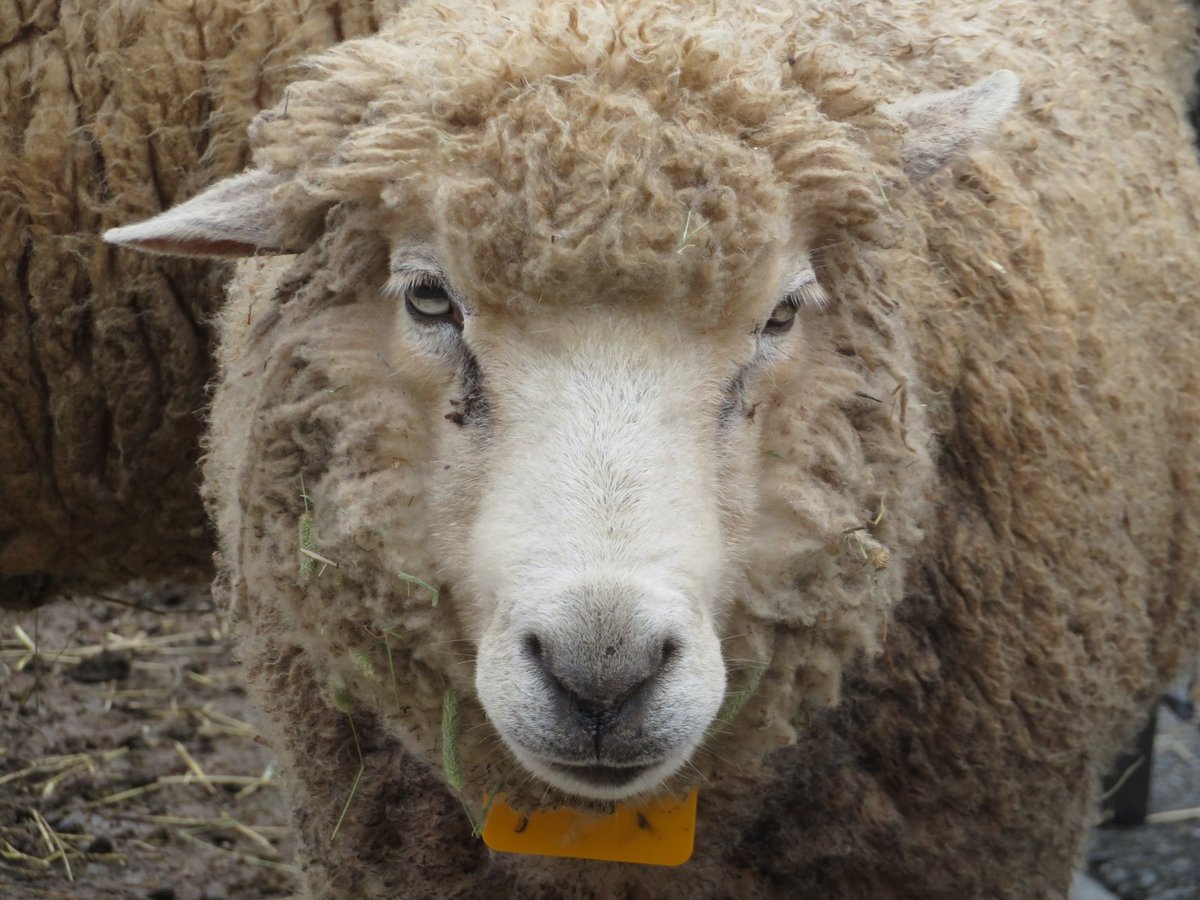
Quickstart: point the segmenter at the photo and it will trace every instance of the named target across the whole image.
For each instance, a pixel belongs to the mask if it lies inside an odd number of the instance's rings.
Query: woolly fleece
[[[326,53],[251,130],[255,163],[285,179],[273,198],[307,252],[243,263],[225,312],[204,490],[218,525],[224,602],[241,624],[241,650],[288,776],[311,891],[318,896],[1064,897],[1101,773],[1162,683],[1198,643],[1200,262],[1195,226],[1200,177],[1181,115],[1176,63],[1155,41],[1191,26],[1184,7],[1163,5],[1148,25],[1127,5],[1085,1],[898,4],[859,0],[776,13],[766,4],[728,4],[713,12],[668,4],[416,4],[371,38]],[[472,513],[471,461],[442,458],[456,426],[444,417],[457,386],[419,357],[394,352],[400,305],[384,297],[388,236],[434,241],[456,286],[519,328],[553,304],[603,301],[713,324],[733,315],[782,241],[811,254],[831,305],[802,312],[804,351],[783,374],[756,384],[758,450],[740,463],[759,499],[732,511],[736,532],[750,535],[722,626],[728,658],[770,661],[761,689],[696,760],[702,796],[695,857],[679,870],[490,855],[470,833],[482,793],[511,773],[473,698],[471,656],[453,652],[469,629],[471,598],[458,590],[470,565],[451,538]],[[900,170],[901,128],[879,107],[919,92],[965,85],[1004,67],[1021,75],[1023,101],[993,144],[914,186]],[[446,689],[462,697],[465,793],[457,797],[441,778],[440,717]],[[300,522],[337,569],[300,566]],[[709,226],[681,244],[690,211]],[[541,789],[506,783],[529,806]],[[401,573],[435,583],[438,603]]]
[[[0,0],[0,360],[0,607],[15,607],[47,600],[57,583],[86,581],[96,586],[179,573],[186,566],[208,568],[212,548],[197,488],[196,459],[215,341],[208,323],[229,273],[228,266],[115,253],[97,238],[105,227],[159,211],[247,164],[246,126],[253,115],[278,100],[295,57],[376,29],[380,11],[396,8],[397,2],[351,3],[328,0],[66,1]]]

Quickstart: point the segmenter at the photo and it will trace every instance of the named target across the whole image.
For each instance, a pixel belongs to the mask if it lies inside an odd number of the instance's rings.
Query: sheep
[[[252,167],[162,215],[106,234],[116,244],[163,253],[244,257],[224,303],[203,490],[219,534],[218,594],[237,627],[248,679],[284,768],[313,896],[1064,897],[1103,772],[1160,687],[1200,644],[1198,500],[1200,254],[1194,237],[1200,176],[1182,119],[1174,69],[1130,6],[1093,0],[902,5],[860,0],[795,9],[766,2],[715,4],[414,2],[378,31],[318,56],[251,129]],[[497,791],[524,813],[559,805],[598,811],[699,788],[695,854],[679,869],[489,852],[473,833]],[[1181,31],[1187,10],[1160,5]]]
[[[0,446],[0,609],[43,603],[62,585],[83,582],[106,588],[139,577],[179,576],[188,568],[210,571],[212,547],[199,494],[196,467],[205,385],[213,376],[214,334],[208,323],[229,267],[205,262],[114,255],[99,244],[98,231],[131,217],[149,215],[246,166],[245,129],[252,115],[279,99],[290,62],[344,38],[368,34],[397,2],[242,0],[67,2],[54,4],[0,4],[0,250]]]

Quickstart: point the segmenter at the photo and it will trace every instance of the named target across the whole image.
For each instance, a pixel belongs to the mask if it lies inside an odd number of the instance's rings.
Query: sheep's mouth
[[[674,747],[663,756],[643,745],[635,758],[625,762],[600,761],[605,759],[589,752],[574,757],[579,762],[568,762],[573,756],[559,748],[557,752],[534,751],[515,740],[506,742],[516,758],[528,771],[566,794],[595,800],[616,801],[657,789],[686,762],[694,746]]]
[[[576,780],[599,787],[619,788],[635,781],[654,766],[648,765],[617,766],[601,765],[572,765],[554,762],[548,764],[553,770]]]

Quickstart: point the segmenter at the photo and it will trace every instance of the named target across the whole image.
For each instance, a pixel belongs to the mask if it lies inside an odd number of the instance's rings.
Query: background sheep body
[[[253,115],[279,98],[289,66],[301,55],[377,28],[378,14],[398,4],[224,0],[39,4],[5,0],[0,5],[0,276],[0,439],[6,459],[0,470],[0,609],[38,604],[66,583],[110,587],[137,577],[160,577],[210,569],[212,546],[198,492],[197,453],[215,340],[208,323],[230,272],[227,264],[113,253],[98,240],[104,228],[161,210],[247,164],[246,126]]]

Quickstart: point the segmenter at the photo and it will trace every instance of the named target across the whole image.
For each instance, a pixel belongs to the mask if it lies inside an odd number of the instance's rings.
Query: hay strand
[[[45,858],[47,863],[52,863],[57,859],[61,859],[64,867],[66,877],[69,882],[74,883],[74,878],[67,855],[67,848],[52,827],[45,819],[39,810],[35,808],[30,810],[31,816],[51,855]]]
[[[1150,813],[1146,817],[1146,822],[1152,824],[1158,824],[1175,823],[1194,820],[1200,820],[1200,807],[1187,808]]]
[[[189,770],[204,786],[208,793],[213,794],[217,794],[217,789],[208,778],[195,759],[181,742],[177,740],[173,742],[175,750],[182,759]]]
[[[365,762],[353,718],[347,712],[347,717],[350,727],[359,764],[359,767],[344,805],[333,830],[330,836],[330,843],[332,844],[339,832],[362,779],[365,769]]]
[[[203,840],[186,830],[177,832],[181,838],[195,844],[224,855],[236,858],[238,861],[253,865],[284,871],[298,877],[303,874],[297,866],[276,860],[267,859],[225,848]]]

